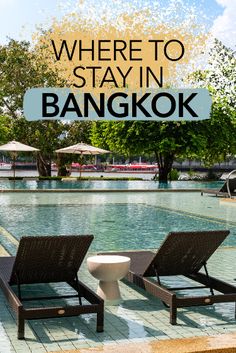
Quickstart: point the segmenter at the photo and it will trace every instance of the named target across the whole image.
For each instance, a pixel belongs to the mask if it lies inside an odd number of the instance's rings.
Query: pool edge
[[[89,193],[98,192],[107,192],[111,193],[122,192],[132,192],[130,193],[137,192],[197,192],[201,193],[201,189],[195,188],[191,189],[0,189],[0,193],[8,193],[13,192],[18,193],[22,193],[45,192],[62,192],[66,193],[73,192]]]

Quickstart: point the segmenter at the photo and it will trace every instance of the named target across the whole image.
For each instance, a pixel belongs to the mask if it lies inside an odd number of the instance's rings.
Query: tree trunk
[[[171,171],[174,159],[174,154],[172,153],[167,153],[163,154],[161,153],[155,152],[155,154],[159,170],[159,182],[166,183],[167,183],[168,180],[168,176]]]
[[[58,170],[57,175],[59,177],[65,177],[70,175],[70,170],[67,166],[68,162],[68,157],[63,156],[62,154],[58,154],[57,157],[57,166]]]
[[[47,177],[51,177],[51,160],[47,160],[41,153],[38,153],[37,160],[37,167],[39,175],[40,176]]]
[[[61,165],[60,168],[58,165],[58,171],[57,176],[59,177],[63,177],[70,176],[70,172],[65,165]]]
[[[163,183],[167,183],[168,179],[169,171],[167,168],[163,167],[162,167],[160,168],[159,169],[159,182]]]

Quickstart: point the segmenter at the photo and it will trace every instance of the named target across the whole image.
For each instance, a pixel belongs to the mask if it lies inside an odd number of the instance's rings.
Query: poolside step
[[[19,243],[17,239],[9,232],[4,228],[0,226],[0,256],[2,256],[13,255],[15,252],[17,248]]]
[[[0,226],[0,235],[7,239],[9,241],[13,244],[18,246],[19,243],[17,239],[9,232],[4,228]]]
[[[0,244],[0,256],[10,256],[6,249]]]

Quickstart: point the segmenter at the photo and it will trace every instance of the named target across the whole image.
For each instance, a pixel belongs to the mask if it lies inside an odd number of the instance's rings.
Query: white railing
[[[230,172],[227,177],[226,180],[227,189],[229,197],[232,198],[232,197],[229,185],[230,176],[235,173],[236,173],[236,170],[234,170]]]

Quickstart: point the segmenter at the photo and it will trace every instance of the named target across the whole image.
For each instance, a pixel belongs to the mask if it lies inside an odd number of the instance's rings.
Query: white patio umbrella
[[[111,153],[111,151],[106,150],[93,146],[86,144],[81,142],[77,144],[63,148],[59,149],[54,152],[58,153],[62,153],[79,154],[82,156],[83,155],[96,155],[108,153]],[[81,162],[80,164],[80,178],[81,176],[82,169],[81,166]]]
[[[13,158],[13,176],[15,180],[15,163],[18,152],[32,152],[39,151],[39,149],[26,145],[16,141],[12,141],[0,146],[0,151],[3,151],[10,152]]]

